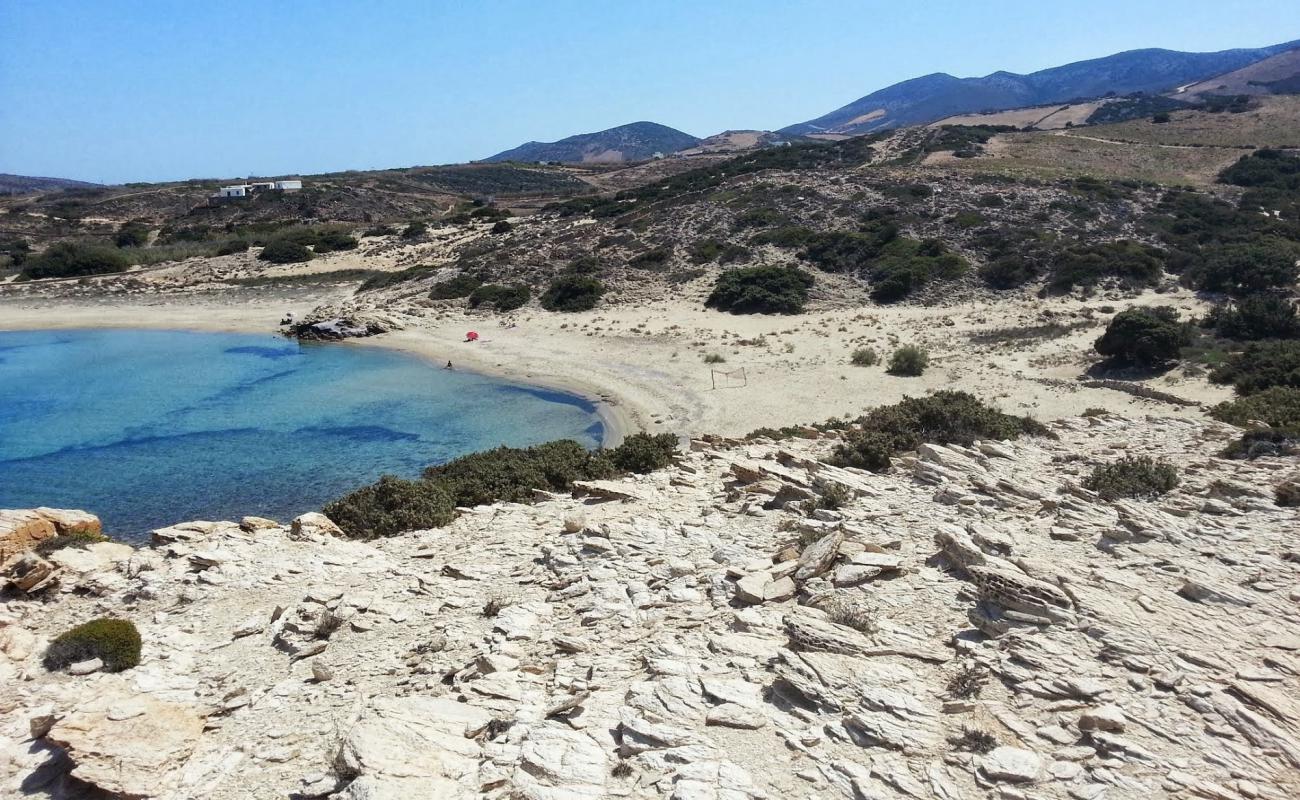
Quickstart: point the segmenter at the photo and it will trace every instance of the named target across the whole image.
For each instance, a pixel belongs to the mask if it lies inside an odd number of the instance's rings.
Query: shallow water
[[[414,357],[377,348],[307,343],[266,335],[117,330],[0,332],[0,508],[48,506],[86,509],[101,516],[110,535],[136,541],[158,526],[191,519],[233,519],[252,514],[286,520],[387,473],[413,478],[424,466],[497,445],[523,446],[565,437],[595,447],[604,433],[593,406],[582,398],[436,367]]]

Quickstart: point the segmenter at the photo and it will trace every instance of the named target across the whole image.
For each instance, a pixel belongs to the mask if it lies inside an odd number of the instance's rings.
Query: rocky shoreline
[[[672,468],[528,505],[500,504],[468,510],[447,528],[370,542],[346,540],[319,514],[293,521],[190,522],[158,530],[149,548],[99,543],[50,553],[58,578],[31,593],[10,587],[0,620],[0,765],[0,796],[270,798],[781,798],[1291,798],[1300,786],[1300,511],[1275,505],[1272,489],[1295,472],[1294,459],[1235,461],[1216,456],[1237,429],[1199,421],[1100,415],[1051,423],[1059,438],[923,447],[883,475],[828,466],[834,436],[776,441],[697,440]],[[40,664],[46,642],[71,627],[103,615],[131,619],[143,635],[142,663],[124,672],[49,673]],[[1183,484],[1160,500],[1107,502],[1079,486],[1090,465],[1126,452],[1170,457],[1183,469]]]

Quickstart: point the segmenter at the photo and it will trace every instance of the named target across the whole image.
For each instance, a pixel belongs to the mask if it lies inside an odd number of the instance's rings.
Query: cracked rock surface
[[[1235,430],[1212,422],[1101,416],[1053,422],[1058,437],[923,448],[881,475],[826,466],[833,438],[747,442],[696,440],[675,466],[569,498],[475,508],[442,529],[371,542],[342,540],[316,515],[285,526],[262,520],[184,523],[157,531],[152,547],[92,549],[64,562],[56,585],[34,595],[11,589],[0,618],[0,796],[211,798],[702,798],[1200,798],[1289,800],[1300,792],[1300,514],[1273,504],[1273,487],[1295,470],[1284,458],[1234,462],[1216,457]],[[48,639],[99,615],[132,619],[144,637],[142,664],[122,673],[49,673],[39,663]],[[1180,487],[1157,500],[1105,502],[1078,485],[1093,465],[1127,452],[1169,457],[1184,474]],[[831,487],[852,499],[837,508],[804,506]]]

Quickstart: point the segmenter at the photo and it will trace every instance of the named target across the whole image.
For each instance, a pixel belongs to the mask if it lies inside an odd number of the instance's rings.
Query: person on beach
[[[446,365],[445,368],[447,370],[453,370],[453,365],[451,361],[449,360]]]

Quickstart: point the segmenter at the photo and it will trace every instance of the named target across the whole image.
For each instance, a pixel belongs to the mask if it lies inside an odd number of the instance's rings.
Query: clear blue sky
[[[551,140],[639,120],[654,120],[702,137],[729,128],[777,128],[819,115],[896,81],[939,70],[966,77],[1002,69],[1023,72],[1146,46],[1203,51],[1268,45],[1300,37],[1300,1],[1050,0],[889,2],[728,0],[662,2],[539,0],[250,1],[0,0],[0,172],[111,182],[316,172],[454,162],[480,158],[528,140]]]

